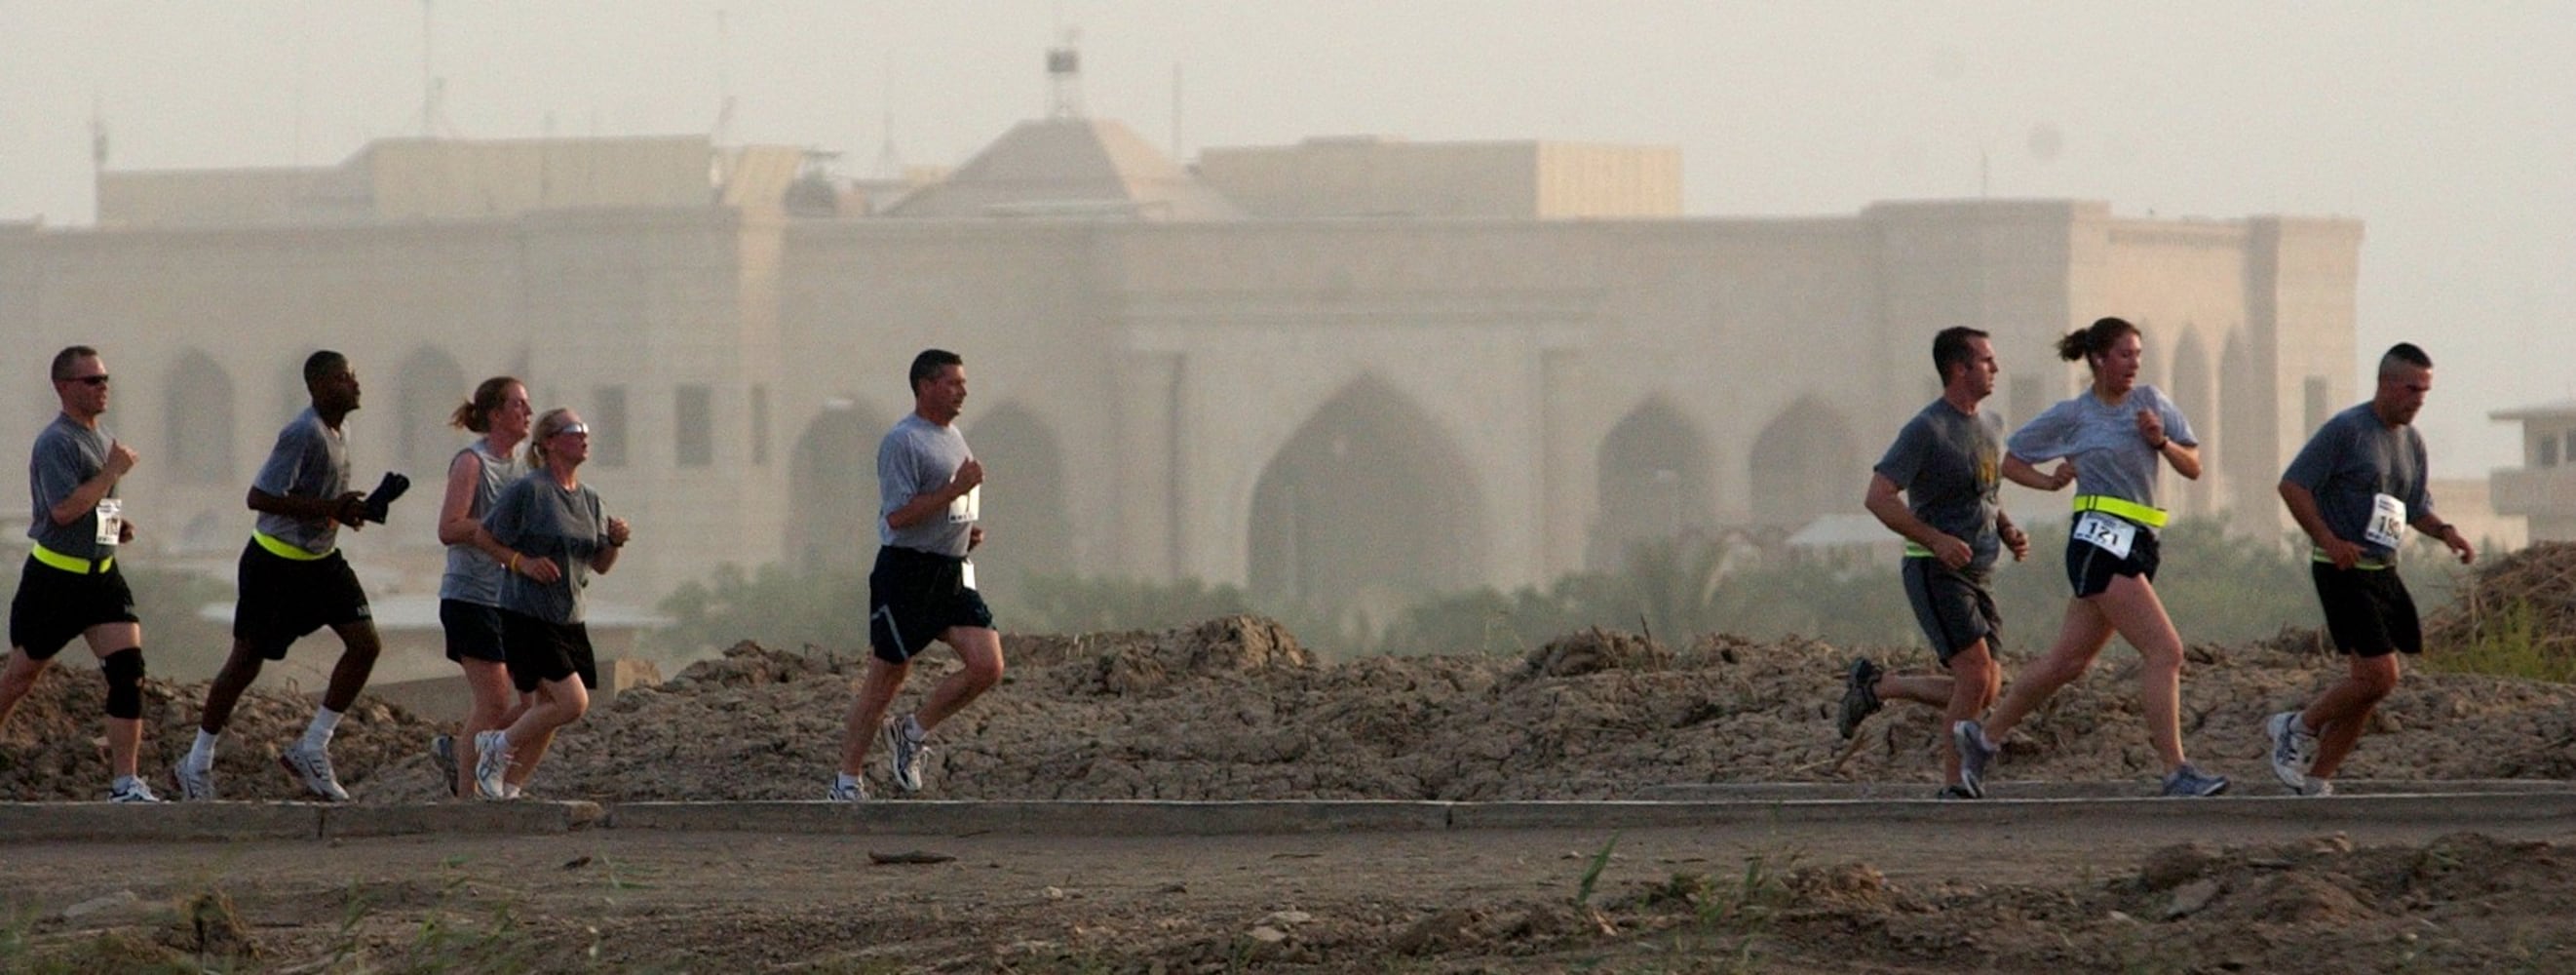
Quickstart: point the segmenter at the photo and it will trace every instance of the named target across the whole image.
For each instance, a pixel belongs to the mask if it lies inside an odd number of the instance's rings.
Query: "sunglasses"
[[[70,377],[64,378],[63,382],[75,382],[94,387],[104,386],[110,384],[110,375],[102,373],[94,375]]]
[[[591,432],[586,423],[576,422],[555,431],[547,436],[575,435],[586,436]]]

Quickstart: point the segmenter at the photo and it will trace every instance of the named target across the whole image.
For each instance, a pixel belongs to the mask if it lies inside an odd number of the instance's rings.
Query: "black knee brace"
[[[142,709],[141,686],[145,671],[145,663],[140,647],[121,650],[104,657],[101,668],[108,687],[104,711],[110,718],[139,719]]]

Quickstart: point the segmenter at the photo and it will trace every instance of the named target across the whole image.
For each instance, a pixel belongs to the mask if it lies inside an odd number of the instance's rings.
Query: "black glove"
[[[364,510],[361,520],[386,524],[390,505],[407,491],[411,484],[407,477],[397,472],[388,471],[377,487],[362,502]]]

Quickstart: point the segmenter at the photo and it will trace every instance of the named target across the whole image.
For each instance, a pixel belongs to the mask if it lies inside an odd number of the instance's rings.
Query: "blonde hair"
[[[557,407],[548,410],[537,418],[531,428],[530,447],[531,456],[538,465],[547,464],[549,458],[546,444],[551,437],[577,421],[568,407]]]

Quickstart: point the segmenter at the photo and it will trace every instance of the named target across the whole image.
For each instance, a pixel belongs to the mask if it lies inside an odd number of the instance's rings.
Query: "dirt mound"
[[[1649,637],[1593,627],[1555,640],[1533,652],[1526,658],[1522,679],[1541,677],[1571,677],[1611,670],[1661,670],[1671,663],[1673,655],[1666,647]]]
[[[0,800],[103,800],[109,780],[101,719],[105,686],[95,671],[59,666],[48,669],[0,732]],[[301,735],[315,712],[315,698],[292,687],[280,690],[254,687],[239,700],[218,751],[215,772],[219,793],[225,799],[278,800],[310,798],[300,784],[281,768],[277,755]],[[429,778],[425,748],[438,726],[399,707],[362,695],[338,727],[330,748],[342,784],[363,799],[390,776]],[[194,741],[205,686],[147,677],[144,689],[144,740],[138,771],[160,792],[174,792],[169,769]]]
[[[2479,567],[2456,601],[2426,616],[2426,637],[2429,648],[2469,645],[2513,627],[2528,627],[2521,633],[2536,642],[2547,656],[2562,659],[2576,654],[2576,543],[2541,542]]]

